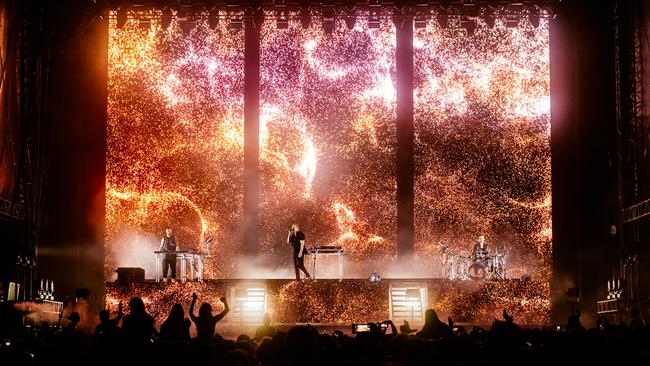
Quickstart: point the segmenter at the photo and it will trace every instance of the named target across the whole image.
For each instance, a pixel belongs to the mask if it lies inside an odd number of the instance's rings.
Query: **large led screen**
[[[346,253],[346,277],[368,276],[376,264],[390,259],[395,255],[396,217],[395,154],[395,26],[386,18],[379,28],[370,28],[367,17],[359,16],[351,29],[340,17],[327,35],[320,18],[314,18],[308,28],[304,27],[298,19],[290,21],[286,29],[279,29],[274,22],[265,22],[261,34],[261,100],[260,123],[261,193],[261,249],[270,264],[291,270],[291,251],[286,243],[287,227],[296,222],[305,233],[308,246],[323,245],[342,246]],[[331,265],[324,264],[322,270],[332,269]]]
[[[442,267],[444,258],[469,257],[479,236],[484,236],[490,254],[505,258],[507,276],[513,278],[525,276],[548,283],[551,269],[551,191],[549,45],[548,21],[542,20],[537,28],[531,25],[527,18],[507,23],[500,19],[491,27],[480,19],[470,35],[462,23],[451,21],[446,29],[434,21],[414,31],[414,62],[415,68],[414,97],[416,178],[415,182],[416,251],[419,258],[428,257]]]
[[[211,28],[206,18],[188,26],[175,18],[167,28],[157,19],[149,24],[130,19],[122,26],[112,17],[109,28],[105,275],[111,280],[117,267],[143,267],[151,274],[155,267],[154,254],[166,226],[172,226],[182,249],[209,253],[205,278],[250,277],[292,277],[291,250],[286,242],[287,226],[297,222],[306,234],[308,245],[340,245],[345,249],[345,277],[367,278],[374,270],[388,277],[445,277],[447,253],[468,258],[478,236],[484,236],[491,253],[507,258],[507,277],[529,276],[547,285],[551,266],[550,112],[548,22],[542,19],[536,28],[525,19],[513,24],[498,19],[492,28],[480,20],[470,34],[456,19],[443,29],[434,19],[414,31],[415,206],[416,266],[397,261],[396,194],[396,32],[392,18],[384,17],[371,28],[367,14],[360,13],[352,25],[338,17],[327,33],[319,15],[304,25],[297,16],[280,25],[269,11],[260,30],[260,94],[259,127],[260,237],[258,258],[251,262],[240,263],[243,187],[243,142],[244,30],[231,28],[226,20]]]
[[[148,278],[152,277],[155,264],[153,251],[158,249],[166,226],[172,226],[181,250],[209,252],[222,259],[207,261],[205,278],[224,277],[232,268],[229,259],[236,255],[242,217],[244,44],[242,30],[230,29],[223,20],[212,30],[207,21],[182,24],[175,18],[165,30],[157,19],[144,27],[137,19],[129,19],[124,26],[118,28],[116,19],[111,19],[109,30],[108,81],[108,115],[106,193],[105,273],[107,279],[113,278],[117,267],[144,267]],[[208,237],[214,238],[211,243],[205,244]]]

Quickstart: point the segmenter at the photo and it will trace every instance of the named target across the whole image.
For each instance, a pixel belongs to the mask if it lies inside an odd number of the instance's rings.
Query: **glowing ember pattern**
[[[502,319],[502,310],[506,310],[514,317],[516,322],[520,324],[530,324],[535,325],[548,324],[550,307],[548,281],[488,281],[478,282],[452,281],[441,282],[436,288],[437,298],[429,300],[429,307],[434,308],[441,314],[449,314],[455,321],[485,324],[491,324],[494,319]]]
[[[355,275],[366,276],[373,260],[385,260],[394,256],[396,211],[395,164],[395,27],[388,19],[384,19],[380,29],[369,29],[366,18],[358,18],[353,30],[348,29],[342,19],[338,19],[331,35],[325,34],[319,19],[314,18],[309,29],[303,29],[299,21],[290,19],[288,29],[278,29],[273,21],[266,21],[261,31],[261,228],[261,251],[273,254],[267,259],[273,263],[288,263],[290,256],[286,246],[286,227],[293,222],[299,223],[306,234],[308,245],[343,245],[348,253],[348,260],[354,262]]]
[[[382,321],[389,318],[389,281],[374,283],[364,280],[322,280],[315,282],[299,282],[283,280],[266,280],[267,311],[274,323],[328,323],[339,324],[362,323],[370,321]],[[450,316],[457,322],[471,322],[490,325],[495,318],[500,318],[504,308],[513,316],[518,324],[547,324],[549,303],[547,288],[543,283],[532,281],[493,281],[477,282],[432,280],[425,283],[428,289],[428,307],[436,309],[442,320]],[[241,283],[223,280],[200,283],[172,284],[162,285],[151,283],[133,285],[107,284],[107,307],[116,313],[120,300],[126,305],[131,297],[138,296],[143,298],[148,312],[156,318],[158,325],[164,321],[173,303],[181,303],[187,312],[191,299],[191,293],[196,292],[199,296],[199,303],[206,302],[211,304],[215,313],[223,309],[218,299],[222,296],[230,296],[232,287]],[[232,312],[217,326],[220,333],[232,328],[234,336],[251,329],[243,329]],[[234,299],[228,299],[232,309]]]
[[[416,250],[419,258],[436,257],[436,242],[443,242],[456,251],[468,253],[482,233],[491,249],[508,253],[509,276],[518,277],[527,274],[540,281],[547,291],[551,268],[551,196],[549,50],[548,22],[543,19],[535,29],[524,19],[518,27],[508,28],[498,20],[493,30],[480,20],[474,36],[467,36],[462,28],[451,25],[449,29],[441,29],[436,22],[429,22],[426,28],[416,29],[414,33],[416,156]]]
[[[149,29],[140,29],[137,20],[130,19],[122,29],[117,29],[115,19],[111,19],[109,30],[107,177],[106,182],[106,248],[105,269],[106,279],[112,279],[116,267],[137,264],[146,268],[150,277],[154,264],[153,253],[167,224],[173,226],[182,250],[203,250],[229,259],[235,255],[234,238],[238,238],[241,219],[243,160],[242,132],[243,128],[243,32],[231,30],[222,22],[212,31],[206,22],[201,22],[188,34],[183,33],[176,20],[164,31],[156,20]],[[230,270],[223,261],[213,261],[206,268],[206,277],[220,277]],[[202,240],[211,236],[215,238],[210,248],[201,247]]]
[[[489,245],[509,253],[511,277],[531,273],[534,282],[443,283],[429,290],[440,294],[429,305],[460,320],[489,320],[506,307],[525,323],[544,323],[548,318],[548,283],[551,257],[550,150],[548,23],[541,20],[538,30],[525,23],[509,29],[498,22],[492,30],[481,23],[471,38],[458,28],[443,30],[434,22],[414,33],[416,153],[416,262],[418,270],[428,272],[440,261],[435,243],[440,241],[459,251],[468,252],[479,233],[486,234]],[[196,29],[184,35],[175,19],[166,31],[155,22],[147,31],[131,20],[120,30],[112,18],[109,31],[109,84],[105,276],[110,280],[116,267],[128,265],[134,257],[146,257],[150,266],[164,226],[173,225],[182,249],[207,250],[220,259],[207,262],[206,278],[229,277],[234,271],[241,220],[243,140],[243,34],[220,22],[215,31],[199,20]],[[332,35],[325,35],[316,18],[308,30],[291,20],[288,29],[277,29],[274,21],[266,21],[261,32],[260,172],[261,176],[261,252],[266,254],[264,264],[286,263],[290,257],[285,242],[287,225],[295,221],[303,225],[310,244],[343,244],[360,276],[374,268],[403,273],[377,265],[395,256],[395,28],[386,18],[379,29],[370,29],[362,17],[351,31],[339,20]],[[362,322],[386,317],[387,303],[375,300],[385,287],[364,282],[324,283],[310,284],[284,282],[271,290],[273,316],[282,321]],[[195,283],[185,285],[110,287],[106,302],[115,309],[117,301],[140,295],[160,320],[173,302],[183,299],[187,306],[192,290],[203,294],[213,305],[228,289]],[[209,249],[201,246],[202,240],[210,236],[217,238]],[[296,320],[295,308],[311,309]]]
[[[509,253],[511,277],[530,273],[536,281],[506,292],[503,285],[482,287],[464,296],[451,290],[434,305],[453,314],[470,314],[476,306],[489,315],[499,307],[517,308],[531,323],[545,318],[551,257],[550,150],[548,24],[543,20],[537,30],[523,23],[517,28],[506,28],[498,22],[493,30],[480,23],[472,38],[457,30],[440,30],[435,22],[415,31],[416,215],[416,262],[408,274],[429,274],[440,261],[435,243],[441,241],[460,251],[468,251],[479,234],[486,234],[489,245]],[[346,247],[347,275],[364,277],[377,268],[382,274],[403,273],[403,266],[392,266],[396,251],[395,126],[395,28],[387,17],[378,29],[370,29],[362,17],[351,31],[339,20],[332,35],[325,35],[317,18],[307,30],[291,19],[288,29],[277,29],[274,21],[265,22],[261,31],[260,173],[261,177],[261,264],[287,268],[291,253],[286,246],[286,227],[294,221],[304,226],[309,244],[337,244]],[[202,20],[192,32],[184,35],[175,19],[166,31],[155,22],[147,31],[131,20],[120,30],[112,18],[109,31],[109,85],[105,275],[110,280],[117,266],[128,266],[135,257],[147,257],[147,265],[153,265],[153,254],[165,225],[174,225],[182,249],[209,251],[217,259],[206,262],[206,278],[232,277],[240,238],[243,160],[243,34],[220,22],[214,31]],[[287,303],[301,301],[326,309],[317,296],[311,299],[306,286],[287,284],[277,295]],[[149,304],[161,307],[179,288],[171,287],[162,295],[149,294]],[[201,241],[211,235],[216,239],[210,248],[201,247]],[[380,311],[368,305],[368,314]],[[320,313],[315,317],[335,321]],[[337,320],[353,319],[342,315]]]

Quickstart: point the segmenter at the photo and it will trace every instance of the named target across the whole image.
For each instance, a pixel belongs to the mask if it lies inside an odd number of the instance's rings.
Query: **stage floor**
[[[416,325],[421,324],[423,311],[433,307],[444,321],[450,315],[455,322],[479,324],[490,324],[494,318],[500,318],[504,309],[514,316],[517,323],[536,325],[547,324],[549,320],[549,287],[547,282],[512,280],[482,281],[452,281],[444,279],[383,279],[379,282],[371,282],[366,279],[299,281],[284,279],[226,279],[179,283],[158,283],[151,281],[128,284],[110,282],[106,284],[107,292],[106,297],[107,307],[116,312],[119,301],[127,303],[132,296],[142,297],[149,311],[161,324],[173,304],[180,303],[188,310],[193,291],[199,296],[196,312],[202,302],[210,302],[215,312],[221,310],[220,297],[225,296],[228,300],[231,310],[218,327],[239,332],[249,331],[260,324],[263,313],[269,313],[273,323],[286,325],[299,324],[317,324],[328,327],[347,328],[353,323],[376,322],[391,319],[398,325],[407,320]]]

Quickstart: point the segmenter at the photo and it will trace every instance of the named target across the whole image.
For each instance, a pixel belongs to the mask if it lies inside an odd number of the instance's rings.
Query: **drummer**
[[[478,238],[478,242],[474,245],[473,252],[473,261],[483,261],[486,257],[488,253],[488,248],[486,243],[485,245],[485,238],[482,234]]]

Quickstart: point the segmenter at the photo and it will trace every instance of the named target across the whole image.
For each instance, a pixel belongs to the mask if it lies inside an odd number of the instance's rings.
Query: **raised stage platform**
[[[113,311],[117,311],[117,304],[121,301],[127,304],[131,297],[136,296],[143,298],[149,311],[159,323],[165,319],[169,310],[174,303],[180,303],[188,310],[193,292],[199,294],[198,304],[208,301],[216,312],[222,309],[219,297],[226,296],[231,308],[230,314],[220,323],[220,327],[235,328],[240,331],[249,330],[260,324],[263,313],[269,313],[275,324],[293,324],[308,323],[313,324],[344,325],[391,319],[397,324],[407,319],[416,325],[421,324],[424,310],[434,308],[444,320],[450,315],[456,322],[490,324],[495,317],[500,319],[503,308],[513,315],[518,323],[536,325],[549,323],[549,285],[543,282],[512,280],[486,281],[454,281],[439,279],[384,279],[377,283],[359,279],[304,281],[300,282],[286,279],[224,279],[199,282],[173,283],[158,283],[151,281],[129,284],[107,283],[107,306]]]
[[[499,319],[504,308],[514,316],[518,323],[536,325],[549,323],[549,285],[544,282],[512,280],[486,281],[453,281],[438,279],[384,279],[378,283],[360,279],[304,281],[300,282],[286,279],[224,279],[199,282],[173,283],[158,283],[151,281],[128,284],[110,282],[106,284],[107,291],[106,298],[107,306],[115,312],[120,301],[127,303],[132,296],[142,297],[149,312],[161,323],[173,304],[180,303],[188,310],[193,291],[199,295],[198,305],[207,300],[217,312],[221,307],[220,296],[227,297],[232,311],[224,320],[222,326],[250,329],[258,325],[264,313],[269,313],[274,323],[347,324],[391,319],[397,323],[407,319],[416,324],[421,323],[424,310],[433,307],[444,320],[450,315],[456,322],[468,322],[476,324],[489,324],[495,317]]]

